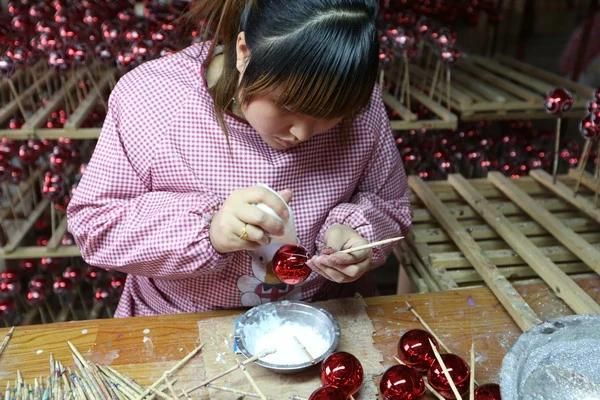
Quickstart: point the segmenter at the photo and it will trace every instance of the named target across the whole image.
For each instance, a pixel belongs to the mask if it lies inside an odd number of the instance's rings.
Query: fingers
[[[254,204],[263,203],[272,209],[283,221],[287,221],[289,215],[286,202],[291,198],[291,191],[287,190],[282,191],[285,202],[275,194],[261,186],[256,186],[240,190],[240,195],[243,196],[243,200],[245,203]]]
[[[247,235],[245,239],[240,237],[238,234],[238,238],[243,241],[256,243],[258,245],[265,245],[269,244],[271,240],[269,236],[265,234],[266,233],[262,229],[251,224],[244,224],[241,220],[239,224],[243,226],[240,229],[240,234],[245,229]]]
[[[253,205],[245,203],[239,206],[234,212],[236,217],[241,221],[252,225],[260,229],[270,235],[282,235],[284,231],[284,224],[281,219],[275,217]]]
[[[368,259],[359,263],[345,264],[340,264],[336,262],[337,253],[334,255],[324,255],[316,256],[307,262],[308,267],[330,280],[340,283],[352,282],[360,278],[363,274],[369,270],[370,259]]]

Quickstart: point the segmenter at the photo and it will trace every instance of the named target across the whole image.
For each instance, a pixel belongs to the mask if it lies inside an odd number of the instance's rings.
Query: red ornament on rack
[[[327,357],[322,363],[320,372],[321,382],[325,385],[329,385],[337,387],[344,391],[347,396],[353,395],[359,390],[362,385],[364,377],[364,373],[363,368],[359,360],[352,354],[345,352],[336,352]]]
[[[395,365],[386,370],[382,377],[379,387],[384,400],[413,400],[417,399],[423,395],[425,391],[425,387],[424,382],[421,376],[419,376],[416,370],[406,365]]]
[[[556,88],[549,92],[546,97],[545,106],[547,112],[554,115],[560,115],[561,113],[569,111],[572,107],[574,103],[574,99],[572,94],[566,89],[562,88]]]
[[[342,390],[334,386],[324,386],[319,388],[313,392],[310,396],[308,400],[347,400],[348,398],[347,394]]]
[[[301,246],[293,245],[283,245],[274,255],[272,262],[274,272],[281,281],[290,285],[296,285],[306,280],[311,273],[311,269],[305,264],[308,259],[308,251]]]
[[[501,396],[500,385],[491,383],[493,384],[485,384],[480,386],[476,389],[474,394],[475,400],[501,400]]]
[[[468,364],[460,357],[454,354],[447,353],[441,355],[443,361],[459,393],[464,394],[468,389],[469,384],[470,370]],[[429,369],[427,375],[429,384],[441,394],[445,398],[449,400],[454,400],[455,398],[449,383],[440,365],[436,360]]]
[[[412,329],[403,334],[398,343],[398,354],[401,360],[409,366],[414,368],[424,373],[428,370],[435,360],[435,355],[429,341],[433,342],[437,349],[439,348],[438,344],[434,337],[429,332],[419,329]]]

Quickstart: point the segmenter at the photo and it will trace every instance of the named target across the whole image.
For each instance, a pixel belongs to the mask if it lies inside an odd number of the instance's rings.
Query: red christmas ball
[[[595,91],[594,95],[595,101],[600,102],[600,88],[597,88]]]
[[[309,400],[347,400],[348,397],[344,391],[336,387],[332,386],[324,386],[317,389],[310,395]]]
[[[110,281],[110,285],[113,290],[117,292],[118,292],[122,291],[125,285],[125,278],[122,276],[113,276]]]
[[[72,266],[67,266],[63,272],[62,274],[63,278],[69,279],[72,283],[76,284],[80,281],[82,277],[82,273],[80,269],[76,267]]]
[[[337,352],[332,354],[322,362],[320,375],[323,385],[330,385],[341,389],[348,396],[352,395],[358,391],[362,385],[364,377],[363,369],[359,360],[352,354],[345,352]]]
[[[581,120],[579,127],[580,131],[584,138],[589,139],[593,139],[600,136],[600,121],[596,122],[592,114],[589,114]]]
[[[571,109],[574,103],[574,99],[571,93],[567,90],[563,88],[556,88],[547,94],[545,102],[545,107],[547,112],[551,114],[558,115]]]
[[[45,293],[49,292],[50,286],[49,280],[44,276],[42,275],[37,275],[33,277],[32,277],[30,281],[29,282],[29,289],[33,289],[37,290],[42,291]]]
[[[446,353],[448,354],[442,354],[441,357],[452,379],[461,395],[467,391],[469,383],[470,370],[468,364],[461,358],[454,354]],[[436,360],[429,369],[427,375],[430,385],[440,393],[445,399],[454,400],[455,398],[449,383],[440,365]]]
[[[26,301],[29,306],[36,307],[42,305],[46,300],[46,293],[42,290],[37,289],[33,288],[28,290],[25,296]]]
[[[474,394],[475,400],[501,400],[501,396],[500,387],[498,384],[485,384],[480,386],[476,389]]]
[[[419,329],[412,329],[403,334],[398,343],[398,354],[401,360],[408,365],[422,372],[426,372],[428,368],[432,365],[435,360],[435,355],[429,341],[433,342],[437,349],[439,347],[436,340],[429,332]]]
[[[97,302],[102,303],[106,303],[110,300],[111,294],[110,290],[106,288],[99,288],[95,290],[94,295],[94,300]]]
[[[283,245],[275,254],[272,261],[273,269],[278,278],[283,282],[290,285],[296,285],[306,280],[311,273],[311,269],[305,264],[308,259],[308,252],[303,247],[295,245]]]
[[[417,399],[424,394],[425,390],[424,382],[421,376],[419,376],[416,370],[406,365],[395,365],[385,371],[380,382],[380,392],[384,400],[413,400]]]

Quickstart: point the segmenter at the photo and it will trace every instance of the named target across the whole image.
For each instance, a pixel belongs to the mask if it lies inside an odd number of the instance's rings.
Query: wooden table
[[[165,370],[181,359],[197,345],[199,320],[233,313],[231,310],[193,314],[82,321],[33,326],[18,327],[8,347],[0,359],[0,388],[8,380],[14,382],[17,370],[21,371],[27,380],[48,374],[48,361],[51,353],[66,365],[72,365],[71,354],[65,342],[71,341],[86,358],[102,364],[109,364],[144,385],[152,383]],[[375,327],[374,339],[375,345],[383,354],[386,367],[392,365],[398,339],[404,331],[421,326],[407,309],[404,301],[409,301],[431,326],[450,349],[467,359],[472,339],[476,347],[477,380],[481,383],[497,381],[502,358],[521,333],[520,331],[490,291],[486,288],[471,288],[435,293],[367,298],[368,314]],[[568,308],[543,285],[517,285],[520,293],[540,316],[547,319],[569,314]],[[588,279],[577,282],[591,295],[600,301],[600,279]],[[197,383],[192,372],[182,379],[180,383]],[[149,351],[144,340],[152,340],[152,346]],[[0,335],[4,335],[8,329],[1,329]]]

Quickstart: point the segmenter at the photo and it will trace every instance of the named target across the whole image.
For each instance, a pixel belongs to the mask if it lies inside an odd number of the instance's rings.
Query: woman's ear
[[[246,67],[249,60],[250,55],[250,51],[246,43],[245,36],[245,32],[242,31],[238,34],[236,44],[236,67],[241,76],[242,75]]]

